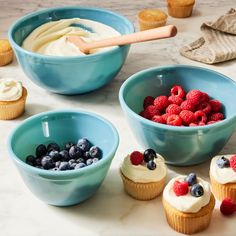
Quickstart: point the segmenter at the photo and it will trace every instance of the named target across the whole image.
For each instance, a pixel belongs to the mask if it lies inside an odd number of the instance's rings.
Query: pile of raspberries
[[[178,85],[176,85],[171,88],[170,92],[170,96],[159,96],[155,98],[151,96],[147,96],[144,100],[143,105],[144,110],[140,112],[141,116],[147,119],[158,123],[170,125],[175,126],[200,126],[207,125],[215,123],[224,119],[224,115],[221,111],[222,105],[218,100],[211,99],[208,94],[203,92],[199,90],[192,90],[186,93],[182,87]]]

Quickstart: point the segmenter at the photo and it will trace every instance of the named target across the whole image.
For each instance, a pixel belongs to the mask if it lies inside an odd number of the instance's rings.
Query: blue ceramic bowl
[[[234,102],[236,91],[236,83],[227,77],[214,71],[198,67],[177,65],[173,65],[148,69],[135,74],[125,81],[120,90],[119,97],[121,106],[127,118],[131,128],[136,138],[144,148],[152,148],[165,157],[167,163],[170,164],[180,166],[195,165],[206,161],[218,153],[224,146],[234,131],[236,124],[236,107]],[[146,96],[150,95],[155,97],[159,95],[168,95],[171,87],[176,84],[181,85],[187,91],[194,89],[198,89],[208,93],[212,97],[221,101],[224,105],[224,111],[226,119],[215,124],[198,127],[176,127],[157,123],[147,120],[137,114],[142,110],[143,100]]]
[[[127,56],[130,47],[129,45],[119,47],[103,52],[86,56],[66,57],[46,56],[24,50],[21,46],[24,39],[37,27],[47,22],[62,19],[78,17],[100,22],[110,26],[122,34],[126,34],[134,32],[134,27],[126,18],[116,13],[102,9],[78,7],[74,6],[75,7],[65,7],[48,9],[32,13],[21,18],[13,24],[9,31],[9,39],[17,57],[18,61],[26,75],[37,85],[51,92],[62,94],[80,94],[95,90],[103,86],[112,80],[120,70]]]
[[[39,114],[31,117],[22,122],[11,134],[8,141],[8,150],[10,155],[17,167],[25,183],[34,195],[48,204],[59,206],[65,206],[77,204],[89,198],[96,192],[103,181],[107,173],[118,146],[119,140],[118,134],[112,123],[97,115],[92,113],[81,111],[53,111]],[[56,142],[62,146],[70,140],[74,142],[82,137],[86,137],[95,145],[101,148],[103,155],[101,160],[94,164],[77,170],[57,171],[43,170],[29,165],[24,162],[27,155],[34,154],[36,146],[41,143],[47,144],[51,142]]]

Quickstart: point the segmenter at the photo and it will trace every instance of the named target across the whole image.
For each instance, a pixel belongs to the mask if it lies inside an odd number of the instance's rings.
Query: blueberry
[[[89,151],[90,147],[91,147],[91,143],[85,138],[81,138],[83,139],[79,139],[77,145],[83,152]]]
[[[58,169],[61,163],[61,161],[57,161],[55,164],[55,167],[58,167]]]
[[[56,143],[50,143],[47,147],[47,151],[49,154],[52,150],[60,152],[60,148],[58,144]]]
[[[157,158],[156,152],[152,149],[146,149],[144,152],[144,161],[147,163],[152,160],[154,160],[154,158]]]
[[[83,155],[82,150],[78,147],[74,145],[74,146],[71,147],[69,151],[69,154],[72,159],[77,159]]]
[[[69,170],[70,168],[70,166],[68,162],[61,162],[59,168],[60,171]]]
[[[152,160],[150,160],[147,164],[147,168],[150,170],[152,170],[156,169],[156,163]]]
[[[36,158],[35,161],[35,166],[41,166],[41,162],[42,158]]]
[[[53,160],[55,162],[59,161],[63,158],[62,157],[58,151],[54,150],[52,150],[49,154],[49,155]]]
[[[95,158],[100,158],[101,154],[101,153],[100,149],[96,146],[92,146],[89,150],[89,153],[90,157]]]
[[[64,161],[69,161],[71,158],[68,151],[67,150],[63,150],[58,153],[61,155],[61,159]]]
[[[91,157],[89,151],[88,151],[84,153],[83,156],[85,160],[92,158]]]
[[[86,165],[91,165],[93,163],[93,159],[87,159],[86,161]]]
[[[230,163],[228,159],[223,156],[217,160],[216,163],[217,164],[219,168],[226,168],[230,166]]]
[[[74,143],[70,142],[69,142],[65,144],[65,151],[66,149],[69,153],[70,148],[75,145]]]
[[[78,163],[75,167],[74,169],[78,169],[82,168],[86,166],[86,164],[82,163]]]
[[[35,166],[35,162],[36,158],[34,156],[30,155],[26,157],[26,163],[32,166]]]
[[[57,167],[55,167],[50,170],[54,171],[59,171],[59,168]]]
[[[188,181],[188,185],[191,186],[197,183],[197,177],[195,173],[191,173],[184,179],[187,183]]]
[[[197,197],[199,197],[203,195],[204,194],[204,190],[202,186],[199,184],[194,184],[191,188],[190,192],[192,196]]]
[[[55,166],[55,164],[50,156],[44,156],[41,161],[41,164],[43,168],[47,170],[50,169],[54,168]]]
[[[73,163],[71,164],[70,165],[70,169],[75,169],[75,167],[77,164],[78,163]]]
[[[71,166],[71,164],[76,162],[75,159],[71,159],[70,161],[69,159],[69,163]]]
[[[94,158],[92,159],[93,163],[99,162],[98,161],[100,160],[98,158]]]
[[[78,163],[85,163],[85,160],[83,158],[79,158],[75,161]]]
[[[37,146],[36,149],[36,157],[42,157],[46,155],[47,153],[47,149],[45,145],[41,144]]]

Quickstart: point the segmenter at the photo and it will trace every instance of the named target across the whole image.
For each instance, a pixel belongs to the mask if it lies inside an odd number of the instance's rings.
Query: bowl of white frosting
[[[116,13],[107,10],[95,8],[77,7],[69,7],[53,8],[39,11],[26,15],[15,22],[11,27],[9,31],[9,39],[17,57],[18,61],[26,75],[37,85],[51,92],[62,94],[79,94],[89,92],[98,89],[111,81],[120,70],[128,54],[130,46],[119,46],[95,49],[91,51],[89,55],[84,54],[73,44],[67,40],[68,36],[75,35],[80,36],[85,42],[91,42],[134,32],[134,28],[128,19]]]

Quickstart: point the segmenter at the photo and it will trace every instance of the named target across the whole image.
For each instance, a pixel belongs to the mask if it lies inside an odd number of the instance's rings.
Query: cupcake
[[[0,39],[0,66],[3,66],[9,64],[13,59],[13,51],[9,42],[7,39]]]
[[[11,79],[7,79],[3,78],[5,79],[0,79],[0,119],[3,120],[8,120],[13,119],[20,116],[24,111],[25,107],[25,103],[27,95],[27,89],[23,87],[21,82]]]
[[[181,233],[188,234],[192,234],[203,230],[208,227],[211,219],[212,214],[215,204],[215,200],[210,188],[210,184],[202,179],[198,177],[193,172],[187,176],[179,176],[171,180],[166,186],[163,192],[163,204],[168,224],[175,230]]]
[[[236,155],[226,155],[222,156],[218,156],[214,157],[211,161],[210,170],[210,177],[212,188],[213,193],[218,200],[222,200],[226,198],[229,198],[236,202]]]
[[[161,10],[157,9],[147,9],[143,10],[138,13],[138,17],[140,28],[140,30],[145,30],[160,27],[165,25],[167,20],[167,16],[166,13]]]
[[[193,7],[195,3],[195,0],[167,0],[168,6],[168,14],[173,17],[179,18],[183,18],[191,16]]]
[[[144,153],[137,151],[132,152],[131,154],[125,157],[120,169],[120,173],[123,181],[125,191],[132,197],[138,200],[150,200],[156,198],[163,191],[167,174],[167,168],[164,159],[153,150],[148,148]]]

